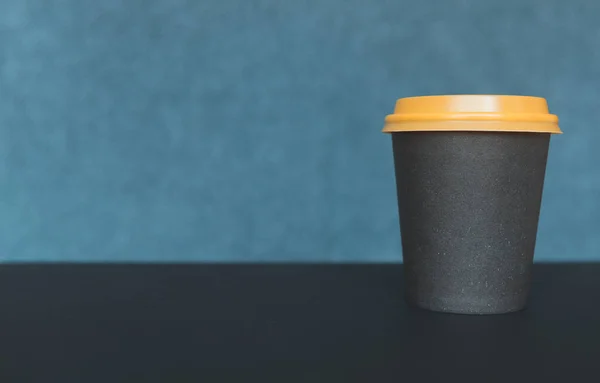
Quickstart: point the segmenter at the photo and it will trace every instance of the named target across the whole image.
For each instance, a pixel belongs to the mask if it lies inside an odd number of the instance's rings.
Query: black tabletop
[[[502,381],[575,381],[578,374],[600,373],[600,265],[536,265],[532,298],[527,311],[497,316],[471,316],[434,313],[407,307],[402,298],[402,266],[396,265],[55,265],[0,265],[0,382],[121,382],[255,381],[260,382],[435,382],[459,379],[483,382]],[[591,381],[598,381],[598,375],[591,375]]]

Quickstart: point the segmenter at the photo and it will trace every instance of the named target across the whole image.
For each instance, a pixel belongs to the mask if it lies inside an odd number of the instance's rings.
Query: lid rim
[[[385,121],[390,122],[415,121],[489,121],[540,122],[544,122],[558,123],[558,116],[553,114],[527,113],[504,113],[466,112],[464,113],[450,113],[446,114],[440,113],[414,113],[392,114],[386,116]]]
[[[510,123],[499,121],[443,121],[410,121],[386,123],[382,132],[387,133],[420,132],[476,132],[483,133],[487,132],[504,133],[532,133],[563,134],[557,123],[543,122],[525,122],[519,121]]]

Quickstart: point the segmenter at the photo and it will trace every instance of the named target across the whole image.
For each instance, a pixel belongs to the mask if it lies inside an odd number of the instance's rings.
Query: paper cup
[[[525,307],[531,284],[531,273],[550,135],[559,132],[557,117],[549,113],[546,101],[542,98],[521,96],[461,95],[415,97],[398,100],[394,114],[387,116],[384,131],[392,135],[405,276],[405,295],[408,303],[434,311],[471,314],[494,314],[516,311]]]

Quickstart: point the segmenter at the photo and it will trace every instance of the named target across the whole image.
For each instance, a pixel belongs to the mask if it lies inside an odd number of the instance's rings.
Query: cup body
[[[456,313],[489,314],[512,312],[525,307],[531,284],[531,274],[550,137],[550,133],[527,133],[464,131],[430,132],[392,132],[405,278],[405,295],[408,303],[430,310]]]

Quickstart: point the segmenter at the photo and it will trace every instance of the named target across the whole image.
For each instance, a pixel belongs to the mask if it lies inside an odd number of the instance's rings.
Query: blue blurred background
[[[412,95],[459,93],[524,94],[546,96],[565,134],[553,137],[535,259],[543,261],[600,260],[600,146],[600,3],[592,1],[531,0],[409,1],[308,0],[304,1],[234,0],[0,0],[0,260],[5,261],[374,261],[395,262],[401,259],[390,137],[380,134],[384,116],[392,110],[396,98]]]

